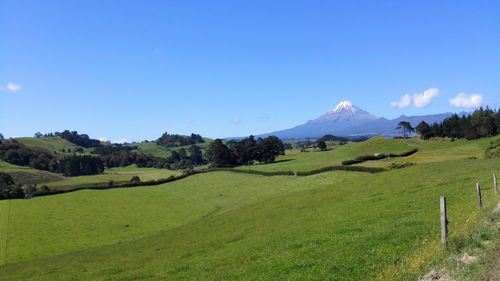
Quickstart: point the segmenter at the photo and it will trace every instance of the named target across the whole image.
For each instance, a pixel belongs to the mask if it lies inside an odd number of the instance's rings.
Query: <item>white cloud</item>
[[[18,92],[22,90],[22,87],[19,85],[12,82],[9,82],[6,87],[7,91],[11,92],[12,93]]]
[[[408,107],[411,103],[412,99],[410,95],[406,94],[398,101],[395,101],[390,104],[391,108],[404,108]]]
[[[123,138],[115,142],[116,143],[122,144],[127,143],[129,143],[129,140],[125,138]]]
[[[422,93],[414,94],[413,97],[413,105],[417,108],[421,108],[426,107],[431,104],[433,98],[437,96],[439,93],[439,89],[435,88],[430,88],[428,89]]]
[[[108,142],[109,140],[108,139],[104,137],[102,137],[98,138],[99,141],[104,142]]]
[[[449,104],[451,107],[460,108],[464,108],[473,109],[477,108],[481,106],[483,102],[483,96],[479,94],[473,94],[459,93],[457,96],[449,100]]]
[[[439,94],[439,88],[430,88],[421,93],[417,93],[412,95],[406,94],[398,101],[391,102],[391,108],[396,108],[400,109],[402,108],[406,108],[412,105],[416,108],[423,108],[429,106],[434,98]]]

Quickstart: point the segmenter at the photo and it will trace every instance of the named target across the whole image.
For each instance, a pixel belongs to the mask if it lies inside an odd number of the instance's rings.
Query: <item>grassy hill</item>
[[[305,177],[283,176],[265,176],[219,172],[194,175],[183,180],[152,187],[77,192],[31,199],[0,201],[0,246],[0,275],[0,280],[163,280],[305,280],[415,280],[429,266],[440,262],[447,254],[439,244],[439,195],[447,195],[452,249],[462,247],[479,219],[474,187],[476,180],[483,184],[485,206],[491,209],[494,205],[491,176],[500,166],[500,159],[480,159],[491,139],[472,141],[445,141],[393,140],[377,138],[364,143],[349,144],[330,151],[291,154],[288,162],[255,166],[259,169],[276,170],[275,166],[292,164],[303,170],[371,153],[384,152],[399,153],[418,146],[419,153],[399,161],[416,161],[418,165],[375,174],[336,171]]]
[[[134,164],[126,167],[118,167],[104,170],[104,173],[96,175],[84,176],[66,177],[59,181],[38,182],[40,186],[45,185],[52,189],[62,190],[69,189],[73,189],[79,187],[90,187],[96,185],[108,184],[111,180],[115,183],[121,183],[130,181],[133,176],[140,176],[141,181],[145,181],[168,178],[169,176],[182,174],[178,171],[173,171],[165,169],[147,168],[137,168]]]
[[[25,184],[31,184],[43,182],[51,182],[63,179],[64,177],[60,175],[53,173],[39,170],[28,167],[11,164],[4,161],[5,160],[0,160],[0,171],[8,173],[13,177],[16,183]]]
[[[390,139],[379,137],[375,137],[363,142],[351,142],[345,145],[330,147],[330,150],[324,152],[320,151],[301,152],[296,149],[286,151],[286,155],[278,157],[277,162],[263,165],[242,166],[237,168],[244,170],[275,171],[308,171],[334,165],[341,165],[343,160],[353,159],[359,156],[368,155],[372,155],[378,153],[402,153],[417,148],[419,152],[408,157],[398,158],[389,158],[384,160],[368,161],[357,165],[359,166],[376,167],[388,167],[393,163],[424,163],[448,160],[459,160],[471,157],[479,158],[484,157],[484,151],[489,144],[500,137],[486,138],[474,141],[459,140],[453,141],[442,139],[429,140],[425,141],[416,138],[408,139]]]
[[[15,139],[30,148],[44,149],[51,152],[61,153],[63,149],[66,152],[70,151],[71,152],[75,152],[79,148],[83,149],[83,148],[72,143],[64,139],[58,137],[54,137],[38,138],[22,137],[24,138],[17,138]]]
[[[168,158],[173,150],[177,151],[182,148],[188,150],[190,146],[184,146],[167,148],[163,146],[159,145],[152,141],[153,142],[147,142],[133,143],[128,145],[139,147],[135,151],[141,153],[143,153],[157,157],[164,158]],[[205,142],[203,143],[195,144],[203,150],[207,148],[212,140],[210,139],[204,138]]]

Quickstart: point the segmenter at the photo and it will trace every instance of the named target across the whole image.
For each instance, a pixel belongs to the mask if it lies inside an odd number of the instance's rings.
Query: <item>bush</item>
[[[133,176],[130,181],[132,183],[140,183],[141,181],[139,176]]]
[[[496,158],[500,157],[500,139],[495,140],[497,141],[491,142],[490,146],[486,149],[485,153],[485,157],[488,158]]]
[[[11,175],[3,172],[0,172],[0,199],[17,198],[22,198],[24,194],[22,190],[20,185],[16,185]]]

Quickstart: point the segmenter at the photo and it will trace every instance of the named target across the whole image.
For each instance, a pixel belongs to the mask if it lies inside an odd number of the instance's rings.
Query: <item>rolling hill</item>
[[[485,210],[491,210],[495,204],[491,184],[491,175],[500,165],[500,159],[483,159],[485,150],[497,137],[473,141],[421,140],[413,139],[401,140],[374,138],[364,143],[348,143],[325,152],[289,153],[287,160],[273,164],[244,167],[270,171],[294,168],[305,170],[366,154],[382,152],[400,152],[415,147],[420,151],[407,158],[383,159],[384,165],[399,161],[411,161],[416,165],[374,174],[342,171],[328,172],[305,177],[287,176],[264,176],[226,172],[216,172],[197,174],[181,180],[152,187],[83,191],[24,200],[0,200],[0,252],[0,280],[92,280],[101,279],[124,280],[249,280],[326,280],[415,280],[431,267],[444,261],[448,254],[439,244],[439,196],[446,195],[449,201],[450,243],[455,251],[483,240],[470,240],[484,212],[478,212],[474,187],[476,181],[483,183]],[[491,235],[481,234],[482,239],[492,239]],[[362,164],[379,165],[379,160]]]

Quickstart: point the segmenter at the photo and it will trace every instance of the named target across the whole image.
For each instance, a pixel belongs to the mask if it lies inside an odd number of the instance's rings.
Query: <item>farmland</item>
[[[485,209],[492,209],[494,202],[490,177],[500,166],[500,159],[483,159],[485,148],[497,137],[472,141],[371,139],[363,143],[350,143],[325,152],[290,152],[280,160],[291,160],[272,164],[243,167],[268,171],[295,169],[306,170],[372,153],[399,153],[418,147],[419,152],[409,157],[370,161],[362,164],[386,166],[395,161],[413,162],[417,165],[375,174],[338,171],[304,177],[284,176],[265,176],[219,172],[197,174],[182,180],[152,187],[81,191],[26,200],[0,200],[0,242],[7,247],[0,250],[0,280],[68,280],[111,279],[115,280],[168,279],[243,280],[282,280],[313,279],[354,280],[387,279],[387,273],[395,280],[414,280],[430,266],[441,261],[446,255],[439,243],[439,195],[446,195],[449,201],[450,243],[459,246],[480,219],[475,199],[474,186],[476,181],[483,182]],[[51,184],[94,182],[111,175],[127,180],[139,169],[134,167],[112,169],[103,175],[80,177],[57,181]],[[143,170],[142,179],[168,175],[169,170]]]
[[[287,150],[286,155],[278,157],[276,163],[263,165],[243,166],[237,168],[242,170],[277,171],[308,171],[334,165],[341,165],[343,160],[353,159],[359,156],[381,153],[402,153],[417,148],[419,152],[411,156],[400,158],[389,158],[384,160],[370,161],[360,164],[358,166],[379,167],[389,167],[391,163],[400,163],[411,162],[416,164],[421,163],[437,162],[447,160],[460,160],[471,157],[476,158],[480,158],[484,156],[484,150],[494,138],[487,138],[475,141],[457,140],[452,142],[448,140],[439,139],[424,141],[416,138],[410,139],[387,139],[380,137],[375,137],[363,142],[349,143],[346,145],[337,145],[324,152],[320,151],[300,152],[300,150]]]
[[[189,149],[190,146],[186,146],[174,147],[167,148],[158,144],[154,142],[141,142],[137,143],[132,143],[127,145],[131,146],[135,146],[138,148],[133,151],[151,155],[157,157],[163,158],[167,158],[171,155],[171,151],[177,151],[181,149]],[[202,149],[207,149],[208,145],[213,140],[204,137],[204,143],[195,144]]]
[[[79,187],[89,187],[106,184],[111,182],[116,183],[121,183],[130,181],[133,176],[138,176],[141,181],[147,181],[167,178],[170,176],[180,175],[180,172],[163,169],[149,168],[137,168],[134,164],[126,167],[121,167],[106,169],[104,173],[102,174],[86,176],[66,177],[62,180],[45,182],[40,182],[39,185],[45,185],[51,189],[71,189]]]
[[[24,137],[15,139],[28,147],[33,148],[43,149],[52,152],[61,153],[63,149],[66,152],[75,152],[77,148],[84,149],[83,148],[72,143],[64,139],[57,137],[33,138]]]

